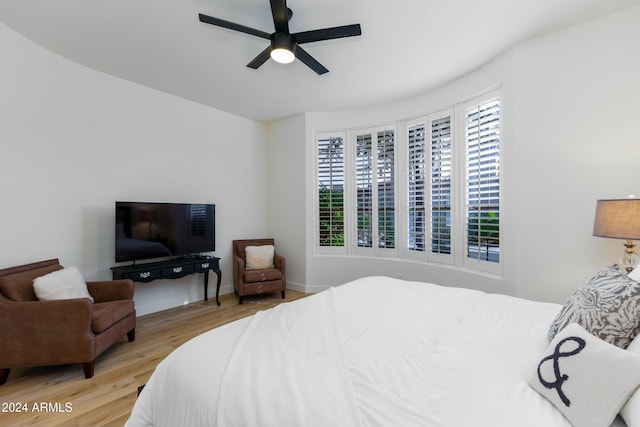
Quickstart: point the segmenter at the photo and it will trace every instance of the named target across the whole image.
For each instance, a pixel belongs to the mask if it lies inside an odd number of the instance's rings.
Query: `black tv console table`
[[[221,281],[221,272],[219,266],[219,262],[220,258],[214,257],[185,257],[156,262],[111,267],[113,279],[130,279],[136,282],[149,282],[158,279],[175,279],[196,273],[204,273],[204,293],[205,301],[208,300],[208,276],[209,271],[215,272],[217,276],[216,295],[216,303],[220,306],[219,297],[219,293]]]

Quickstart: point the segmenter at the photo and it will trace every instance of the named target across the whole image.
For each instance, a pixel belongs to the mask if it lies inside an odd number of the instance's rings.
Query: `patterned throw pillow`
[[[617,265],[611,265],[598,273],[572,295],[551,324],[548,335],[550,342],[557,333],[570,323],[577,323],[594,335],[605,341],[625,349],[633,339],[640,331],[640,284],[627,276]]]

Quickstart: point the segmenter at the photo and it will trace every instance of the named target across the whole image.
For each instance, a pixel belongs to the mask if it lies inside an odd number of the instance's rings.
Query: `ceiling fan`
[[[272,34],[235,23],[202,14],[198,14],[201,22],[241,32],[267,39],[271,41],[271,45],[257,55],[247,66],[256,70],[270,58],[281,63],[291,63],[296,57],[319,75],[325,74],[329,71],[308,53],[298,45],[300,44],[361,35],[361,28],[359,24],[355,24],[308,31],[291,34],[289,31],[288,22],[291,18],[293,13],[291,9],[286,6],[286,0],[270,0],[271,8],[275,29]]]

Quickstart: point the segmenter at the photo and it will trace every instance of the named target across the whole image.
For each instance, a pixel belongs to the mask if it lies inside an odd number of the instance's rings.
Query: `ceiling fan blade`
[[[255,57],[247,66],[248,67],[253,69],[257,69],[267,61],[270,57],[271,46],[268,46],[268,47]]]
[[[275,29],[276,32],[289,33],[288,23],[289,17],[288,10],[286,4],[286,0],[270,0],[271,8]]]
[[[248,27],[235,23],[217,18],[202,14],[199,14],[199,19],[201,22],[237,31],[256,36],[270,40],[271,34],[255,29]]]
[[[341,26],[322,29],[301,32],[293,34],[298,44],[326,40],[356,36],[361,36],[361,29],[360,24],[353,24],[351,25]]]
[[[314,71],[319,75],[326,74],[329,70],[327,69],[304,50],[300,46],[296,46],[295,52],[295,56],[302,62]]]

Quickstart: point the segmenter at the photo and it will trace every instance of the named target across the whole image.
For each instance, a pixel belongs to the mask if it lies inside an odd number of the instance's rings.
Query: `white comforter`
[[[208,332],[184,344],[159,365],[138,400],[127,426],[326,426],[551,427],[570,427],[568,421],[547,401],[528,386],[527,379],[548,344],[546,331],[561,306],[469,290],[372,276],[267,311]]]

